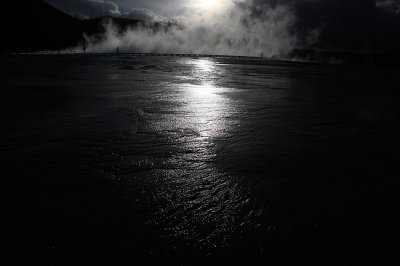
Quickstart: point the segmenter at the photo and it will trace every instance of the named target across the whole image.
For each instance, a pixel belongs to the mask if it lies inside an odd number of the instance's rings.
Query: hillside
[[[82,20],[74,18],[60,11],[48,4],[40,0],[22,0],[9,2],[1,1],[0,6],[3,11],[1,18],[1,23],[4,38],[0,46],[0,52],[28,52],[44,50],[58,50],[83,44],[83,35],[95,36],[100,40],[105,31],[104,25],[111,21],[115,25],[118,27],[121,32],[130,27],[137,27],[142,21],[135,20],[106,17],[87,20]],[[156,28],[160,26],[154,24],[149,26]]]
[[[2,1],[1,6],[3,11],[1,23],[5,38],[1,44],[1,50],[9,52],[30,51],[49,49],[54,49],[54,50],[73,45],[81,39],[80,25],[79,21],[43,2],[38,0],[31,0],[29,1],[23,0],[21,1]]]

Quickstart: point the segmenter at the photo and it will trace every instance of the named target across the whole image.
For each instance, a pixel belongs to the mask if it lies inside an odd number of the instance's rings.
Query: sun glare
[[[197,8],[205,9],[209,9],[216,8],[218,6],[219,2],[218,0],[193,0],[191,5]]]
[[[212,16],[225,11],[235,3],[237,2],[235,1],[239,2],[243,0],[236,0],[236,1],[230,0],[191,0],[187,2],[187,7],[191,8],[198,11],[204,15],[206,14],[210,16]]]
[[[214,6],[212,5],[216,4],[217,1],[215,0],[198,0],[200,6],[209,7]]]

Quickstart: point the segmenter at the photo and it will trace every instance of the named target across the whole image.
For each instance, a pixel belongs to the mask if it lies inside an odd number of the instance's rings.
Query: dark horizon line
[[[2,54],[9,55],[69,55],[73,54],[80,55],[86,55],[84,54],[91,55],[126,55],[149,56],[163,56],[198,57],[219,57],[224,58],[222,57],[231,58],[256,58],[275,59],[272,57],[262,56],[247,56],[239,55],[207,54],[202,54],[180,53],[151,53],[129,52],[79,52],[71,51],[69,52],[64,50],[59,52],[55,51],[47,51],[25,52],[7,52]]]

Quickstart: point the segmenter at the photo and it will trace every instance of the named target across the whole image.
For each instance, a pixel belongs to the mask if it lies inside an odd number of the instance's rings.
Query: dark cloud
[[[296,9],[299,22],[297,26],[299,31],[303,31],[312,28],[320,30],[319,44],[327,48],[345,50],[349,49],[366,50],[374,49],[378,31],[376,24],[378,16],[374,0],[320,0],[318,1],[298,1],[296,4]]]
[[[267,6],[272,5],[290,5],[296,17],[296,22],[292,31],[300,38],[313,30],[318,32],[318,41],[313,44],[318,48],[337,50],[350,50],[367,51],[384,50],[400,46],[400,40],[398,32],[400,32],[400,16],[398,13],[400,5],[398,0],[384,0],[380,1],[370,0],[252,0],[247,2],[252,6],[254,15]]]
[[[70,14],[75,13],[85,17],[97,17],[103,15],[115,15],[115,7],[119,7],[119,12],[124,13],[128,13],[134,10],[138,10],[142,9],[146,10],[150,10],[163,16],[174,16],[180,14],[185,8],[188,1],[184,0],[103,0],[44,0],[47,2],[60,9],[61,9]]]
[[[150,10],[163,16],[174,16],[180,14],[185,8],[185,6],[188,2],[188,0],[114,0],[114,2],[120,6],[121,10],[128,11],[132,9],[141,9],[141,8],[145,9]]]
[[[141,20],[146,21],[161,21],[165,20],[165,18],[161,16],[156,14],[152,11],[148,9],[142,8],[134,8],[127,12],[123,13],[120,17],[125,18]]]
[[[106,16],[120,17],[125,18],[141,20],[150,21],[160,21],[164,19],[164,17],[155,13],[151,10],[147,8],[138,1],[136,4],[142,7],[138,8],[120,9],[116,3],[110,1],[94,0],[45,0],[55,7],[67,13],[72,16],[81,18],[85,19]],[[130,1],[131,5],[135,2]]]
[[[49,3],[55,7],[67,13],[72,16],[75,16],[81,18],[91,18],[105,16],[107,15],[112,16],[119,16],[120,12],[117,4],[113,2],[109,1],[93,0],[45,0]]]

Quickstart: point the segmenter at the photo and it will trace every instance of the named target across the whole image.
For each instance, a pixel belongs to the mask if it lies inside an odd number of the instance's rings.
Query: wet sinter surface
[[[6,198],[4,211],[6,252],[11,263],[39,261],[45,264],[103,264],[146,265],[154,263],[177,265],[231,264],[264,265],[375,265],[397,259],[400,252],[398,207],[400,187],[398,161],[400,127],[398,81],[399,70],[283,62],[260,59],[165,57],[145,57],[125,55],[27,55],[23,56],[1,56],[1,157],[2,163],[1,192]]]

